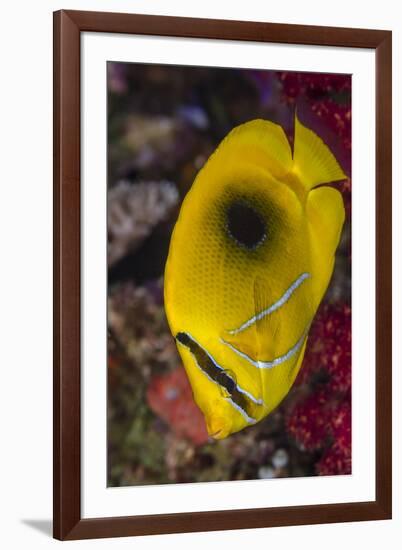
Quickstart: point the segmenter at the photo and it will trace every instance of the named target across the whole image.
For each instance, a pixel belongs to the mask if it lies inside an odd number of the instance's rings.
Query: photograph
[[[2,549],[50,550],[66,541],[79,541],[77,550],[188,550],[243,549],[316,550],[379,550],[390,541],[402,539],[399,465],[402,461],[402,401],[397,393],[402,383],[402,290],[402,217],[397,209],[402,202],[401,108],[402,81],[396,69],[402,53],[402,21],[394,1],[367,8],[342,0],[326,10],[317,2],[199,2],[140,0],[75,0],[70,7],[53,0],[16,0],[3,7],[2,111],[0,131],[4,131],[1,230],[3,241],[2,345],[5,350],[2,404]]]
[[[343,475],[352,475],[352,350],[351,249],[352,205],[352,74],[119,62],[107,61],[107,360],[107,487],[115,487]]]

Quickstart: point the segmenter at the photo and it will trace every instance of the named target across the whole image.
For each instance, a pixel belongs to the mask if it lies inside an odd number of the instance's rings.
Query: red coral
[[[179,368],[167,374],[160,376],[155,376],[152,380],[147,391],[147,397],[150,408],[165,421],[176,434],[191,440],[194,444],[199,445],[204,444],[208,439],[204,418],[201,412],[194,402],[190,385],[183,368]]]
[[[350,399],[347,399],[340,405],[331,417],[331,432],[340,449],[345,452],[351,449],[351,406]]]
[[[347,304],[330,305],[326,304],[320,308],[312,327],[303,366],[296,381],[310,387],[310,393],[305,400],[297,403],[289,413],[287,419],[287,428],[301,449],[308,450],[324,449],[324,453],[316,466],[317,472],[321,475],[349,474],[351,470],[351,406],[350,401],[351,379],[351,309]],[[319,372],[325,376],[318,376]]]
[[[288,102],[292,103],[298,96],[303,95],[312,100],[319,98],[328,94],[350,92],[351,88],[351,78],[347,75],[311,73],[287,72],[283,72],[278,75],[283,87],[283,92]]]
[[[328,475],[351,474],[351,410],[350,397],[341,403],[334,406],[330,419],[329,429],[333,443],[326,450],[316,466],[317,472],[321,475]]]
[[[326,99],[315,102],[311,105],[311,110],[321,119],[325,122],[326,126],[330,128],[336,135],[340,137],[343,145],[347,150],[351,150],[351,110],[350,106],[340,105],[331,99]]]
[[[328,424],[329,420],[326,408],[326,395],[323,391],[311,394],[308,398],[295,406],[287,420],[287,429],[289,433],[296,441],[302,449],[309,450],[315,450],[320,448],[324,445],[328,435]]]
[[[350,305],[346,305],[334,306],[324,306],[322,314],[322,319],[319,331],[321,330],[321,338],[325,344],[322,351],[317,359],[330,376],[330,386],[336,392],[347,392],[351,386],[351,310]]]
[[[312,394],[304,401],[296,405],[287,419],[287,428],[301,449],[311,451],[325,449],[316,466],[317,473],[321,475],[336,475],[341,474],[345,475],[351,473],[351,409],[349,397],[340,403],[329,394],[322,390],[316,394]]]
[[[316,469],[319,475],[346,475],[351,474],[351,447],[347,448],[343,448],[336,442],[326,450],[320,460],[316,465]]]
[[[338,392],[347,392],[351,386],[351,307],[346,304],[331,305],[325,304],[319,309],[311,329],[307,345],[307,349],[302,368],[297,379],[298,384],[308,382],[311,376],[320,371],[325,371],[329,376],[331,389]]]

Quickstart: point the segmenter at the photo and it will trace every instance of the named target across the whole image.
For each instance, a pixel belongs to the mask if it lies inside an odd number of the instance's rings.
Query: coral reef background
[[[108,486],[115,486],[343,474],[351,472],[351,178],[336,186],[343,194],[347,215],[331,283],[313,324],[302,368],[292,389],[280,406],[262,422],[222,441],[208,440],[203,418],[193,400],[191,390],[166,321],[163,304],[163,274],[171,233],[182,200],[199,170],[221,140],[234,126],[255,118],[266,118],[281,124],[292,141],[295,106],[301,120],[319,134],[334,152],[349,175],[351,162],[351,76],[343,75],[133,64],[108,62],[108,467]]]

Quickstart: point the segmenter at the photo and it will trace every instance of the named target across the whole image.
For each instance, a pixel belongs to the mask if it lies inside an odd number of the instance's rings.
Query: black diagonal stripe
[[[252,410],[253,408],[253,403],[246,395],[240,392],[233,378],[215,364],[205,350],[196,342],[190,337],[188,333],[181,332],[176,335],[177,341],[188,348],[194,357],[198,365],[207,375],[211,379],[223,388],[227,390],[233,402],[243,410],[249,417],[253,418]]]

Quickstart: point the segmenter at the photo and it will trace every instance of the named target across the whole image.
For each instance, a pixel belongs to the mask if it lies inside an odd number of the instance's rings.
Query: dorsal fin
[[[235,127],[225,138],[211,157],[211,161],[229,154],[231,156],[239,154],[243,160],[249,160],[254,163],[259,163],[267,168],[277,177],[282,177],[291,170],[293,165],[291,148],[285,132],[281,126],[270,121],[259,119],[255,119]]]
[[[343,180],[346,176],[343,171],[338,162],[328,147],[319,136],[309,129],[302,125],[296,114],[295,116],[294,152],[293,157],[293,172],[303,184],[307,191],[321,184]]]

